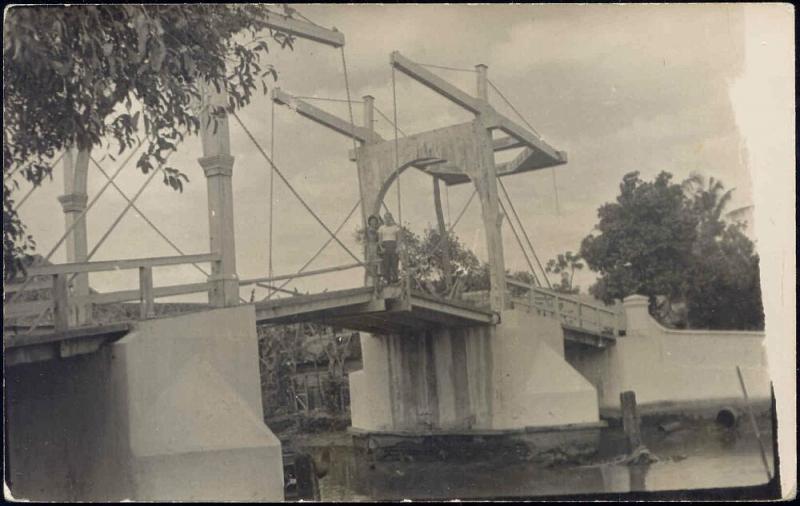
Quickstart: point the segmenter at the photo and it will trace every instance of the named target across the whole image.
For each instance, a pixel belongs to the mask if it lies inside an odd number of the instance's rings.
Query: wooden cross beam
[[[499,151],[521,147],[527,147],[535,151],[540,152],[554,160],[565,163],[566,159],[564,153],[556,150],[532,132],[524,128],[512,120],[494,110],[487,102],[472,96],[394,50],[389,60],[393,67],[455,103],[475,114],[481,114],[484,118],[485,125],[491,129],[500,129],[511,137],[493,140],[493,151]],[[525,159],[530,158],[531,152],[526,149]]]
[[[277,13],[271,13],[266,15],[265,23],[271,28],[284,33],[334,47],[342,47],[345,43],[345,39],[343,34],[335,29],[330,30],[308,22],[291,18]]]
[[[283,91],[279,88],[273,88],[272,93],[272,100],[276,103],[288,106],[293,109],[299,114],[317,123],[348,137],[355,137],[360,143],[379,142],[383,140],[379,135],[368,129],[351,123],[314,106]]]
[[[392,66],[443,96],[464,108],[476,114],[481,113],[484,107],[479,100],[456,87],[428,70],[422,66],[401,55],[398,51],[393,51],[390,56],[390,62]]]

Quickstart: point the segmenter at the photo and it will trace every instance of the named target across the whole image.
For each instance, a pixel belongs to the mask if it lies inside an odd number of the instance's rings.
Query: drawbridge
[[[567,340],[595,347],[608,347],[619,333],[618,312],[598,304],[590,304],[555,293],[539,281],[549,283],[540,263],[539,276],[530,257],[536,255],[501,178],[566,164],[566,154],[547,144],[520,114],[525,127],[494,109],[487,96],[491,87],[518,114],[517,110],[488,78],[486,65],[475,66],[478,93],[473,97],[421,65],[395,51],[391,56],[394,121],[380,111],[369,94],[363,98],[363,123],[354,122],[342,33],[279,15],[270,21],[275,29],[341,50],[350,121],[323,110],[278,88],[272,89],[272,107],[286,105],[301,116],[353,140],[349,158],[356,163],[361,198],[335,230],[316,214],[235,112],[214,115],[213,121],[202,121],[203,157],[198,160],[205,174],[208,190],[210,253],[187,254],[169,239],[135,203],[162,167],[155,169],[132,198],[114,182],[139,147],[109,176],[88,150],[69,149],[62,154],[65,192],[60,198],[67,229],[40,264],[30,267],[25,278],[4,283],[4,350],[9,364],[88,353],[125,335],[137,321],[156,317],[157,298],[207,293],[209,303],[190,305],[194,311],[253,302],[258,324],[284,324],[308,321],[379,334],[399,334],[437,328],[488,326],[500,324],[500,311],[514,306],[560,320]],[[440,224],[440,236],[451,233],[477,194],[486,235],[491,286],[485,301],[436,297],[422,290],[400,244],[401,263],[406,274],[400,286],[382,286],[372,267],[378,259],[355,254],[337,235],[359,207],[363,220],[387,207],[383,199],[392,184],[398,191],[398,218],[402,222],[400,175],[410,167],[433,178],[437,212],[440,216],[439,181],[447,185],[473,184],[472,195],[448,231]],[[330,237],[296,273],[279,276],[272,272],[272,239],[270,231],[268,276],[242,280],[237,275],[235,258],[229,116],[234,118],[267,162],[270,173],[270,221],[273,202],[272,177],[277,175]],[[396,72],[403,74],[476,116],[473,121],[410,135],[402,134],[397,122]],[[90,260],[127,212],[133,208],[176,252],[178,256],[100,261]],[[526,298],[512,297],[507,285],[519,282],[506,280],[500,227],[504,216],[522,250],[536,284],[515,287],[530,294]],[[300,278],[353,268],[364,269],[364,287],[301,295],[284,289],[287,283]],[[87,243],[86,215],[109,187],[117,191],[128,203],[90,252]],[[137,289],[98,293],[89,288],[89,273],[137,269],[140,283]],[[203,282],[154,287],[153,269],[180,264],[193,266],[207,278]],[[327,245],[335,242],[355,260],[355,264],[315,270],[306,270]],[[86,192],[89,164],[95,165],[107,180],[90,201]],[[129,310],[111,320],[96,317],[102,306],[125,304]],[[394,128],[394,139],[384,139],[374,130],[376,112]],[[228,105],[226,93],[209,85],[205,99],[210,106]],[[240,289],[254,285],[268,291],[261,301],[243,299]],[[67,248],[67,264],[53,265],[47,262],[62,244]],[[520,152],[508,162],[495,163],[494,154],[511,149]],[[440,255],[441,242],[426,254]],[[35,186],[16,206],[27,201]]]

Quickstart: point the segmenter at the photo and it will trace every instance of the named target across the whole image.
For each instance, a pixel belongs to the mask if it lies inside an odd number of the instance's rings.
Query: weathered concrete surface
[[[502,312],[502,324],[497,327],[497,337],[494,348],[494,409],[493,428],[500,429],[594,423],[599,421],[597,395],[594,387],[564,360],[564,345],[563,332],[558,321],[521,310],[511,310]]]
[[[352,424],[355,429],[380,432],[517,430],[529,427],[598,423],[597,395],[593,386],[565,362],[563,355],[563,339],[560,326],[554,320],[514,310],[502,313],[502,323],[494,328],[442,329],[419,334],[387,336],[366,336],[361,340],[364,369],[350,375]]]
[[[8,383],[11,487],[14,496],[46,500],[233,500],[269,501],[283,499],[281,444],[262,422],[257,342],[253,306],[241,306],[140,322],[128,336],[95,354],[77,358],[10,368],[7,373],[14,381]]]
[[[762,332],[713,331],[703,330],[673,330],[662,327],[648,314],[646,297],[632,296],[625,300],[624,307],[627,324],[626,335],[618,338],[615,345],[603,350],[574,346],[567,347],[567,360],[598,389],[601,412],[612,414],[619,410],[619,395],[622,391],[633,390],[644,413],[662,410],[692,410],[728,404],[741,405],[742,395],[735,367],[741,367],[750,398],[761,406],[767,403],[770,396],[770,385]]]
[[[93,354],[10,367],[5,370],[6,474],[7,483],[14,498],[47,501],[79,501],[119,500],[133,497],[133,485],[130,479],[130,453],[125,436],[127,425],[122,413],[120,400],[115,394],[115,387],[109,379],[112,372],[111,350],[107,347]]]

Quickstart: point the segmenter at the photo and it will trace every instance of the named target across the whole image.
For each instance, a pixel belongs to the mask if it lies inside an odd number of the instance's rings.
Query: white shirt
[[[400,229],[397,225],[385,225],[379,229],[379,238],[380,242],[393,241],[397,241]]]

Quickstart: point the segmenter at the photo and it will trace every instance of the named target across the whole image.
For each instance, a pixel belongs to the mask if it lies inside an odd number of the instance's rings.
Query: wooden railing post
[[[139,267],[140,311],[140,318],[145,319],[150,318],[154,316],[154,295],[153,286],[152,267],[148,266]]]
[[[55,331],[59,332],[67,330],[69,323],[68,290],[67,279],[66,274],[55,274],[53,277],[53,322]]]

